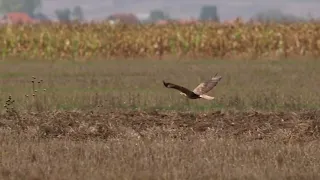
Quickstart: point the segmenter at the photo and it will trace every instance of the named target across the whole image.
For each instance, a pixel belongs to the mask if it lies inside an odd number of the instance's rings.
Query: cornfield
[[[162,58],[168,56],[180,57],[187,56],[194,58],[204,57],[215,58],[242,57],[255,59],[259,58],[282,57],[282,58],[307,56],[312,57],[318,57],[320,50],[320,24],[310,23],[280,24],[242,24],[240,23],[231,25],[202,23],[202,24],[183,25],[171,24],[162,26],[156,25],[117,25],[113,26],[107,23],[89,23],[85,24],[75,23],[65,24],[59,23],[24,25],[8,25],[0,27],[0,51],[3,59],[12,58],[37,59],[84,59],[101,58],[105,59],[120,58],[140,58],[157,57]]]

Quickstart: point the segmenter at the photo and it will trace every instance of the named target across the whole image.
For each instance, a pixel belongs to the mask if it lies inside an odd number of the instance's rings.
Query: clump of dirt
[[[161,130],[161,135],[167,135],[174,138],[185,138],[188,134],[203,133],[207,131],[212,131],[218,137],[233,137],[242,140],[253,140],[271,138],[280,139],[287,142],[297,141],[302,142],[310,141],[320,138],[320,111],[294,112],[238,112],[226,111],[228,112],[216,111],[211,113],[169,112],[162,112],[154,111],[150,112],[142,111],[113,111],[100,113],[71,111],[53,111],[44,113],[31,113],[19,114],[19,116],[9,116],[5,114],[0,116],[0,129],[5,129],[38,138],[56,138],[67,137],[75,140],[90,139],[99,139],[106,140],[120,137],[124,138],[129,136],[144,137],[153,136]]]

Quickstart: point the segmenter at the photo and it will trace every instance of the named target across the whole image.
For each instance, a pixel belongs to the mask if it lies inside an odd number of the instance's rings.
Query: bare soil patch
[[[31,113],[19,114],[19,116],[0,115],[0,140],[1,148],[0,179],[7,179],[231,179],[320,179],[319,153],[319,123],[320,112],[316,111],[300,112],[282,112],[276,113],[217,111],[209,113],[141,111],[80,112],[54,111],[56,112]]]
[[[144,133],[150,133],[154,129],[171,129],[178,134],[172,137],[181,138],[185,138],[187,135],[201,133],[208,131],[215,133],[217,137],[238,137],[249,139],[283,138],[283,140],[288,141],[302,140],[307,141],[316,140],[320,134],[320,111],[290,112],[260,112],[254,111],[246,112],[224,111],[217,111],[205,113],[180,112],[146,111],[133,111],[117,110],[119,111],[98,112],[60,111],[37,113],[24,113],[17,115],[11,115],[5,114],[0,117],[0,124],[2,129],[7,129],[21,133],[30,134],[31,131],[34,138],[61,138],[66,137],[74,140],[87,139],[97,139],[105,140],[123,137],[128,132],[135,134],[141,138],[145,137]],[[168,131],[171,136],[175,134]]]

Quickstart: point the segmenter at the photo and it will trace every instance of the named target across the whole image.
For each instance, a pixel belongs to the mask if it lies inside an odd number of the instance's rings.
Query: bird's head
[[[163,82],[164,86],[167,87],[168,87],[168,84],[170,83],[166,83],[164,80]]]
[[[170,88],[174,87],[174,85],[168,82],[163,81],[164,86],[168,88]]]

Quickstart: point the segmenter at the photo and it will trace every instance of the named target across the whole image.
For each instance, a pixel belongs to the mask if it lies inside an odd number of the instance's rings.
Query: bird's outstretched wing
[[[222,76],[216,76],[217,74],[209,80],[205,82],[199,84],[193,91],[195,94],[200,95],[204,94],[208,92],[215,87],[222,78]]]
[[[187,95],[193,92],[188,89],[184,87],[171,83],[163,81],[164,86],[168,88],[172,88],[180,91],[186,94]]]

